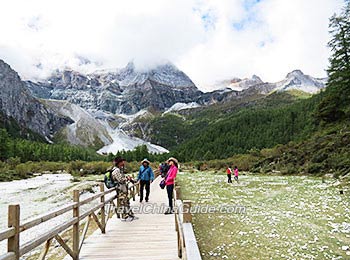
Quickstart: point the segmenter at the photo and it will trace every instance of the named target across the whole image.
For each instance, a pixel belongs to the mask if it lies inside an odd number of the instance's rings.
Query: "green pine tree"
[[[0,160],[8,158],[9,148],[9,136],[6,130],[4,129],[0,129]]]
[[[330,58],[330,65],[327,71],[329,78],[326,91],[325,96],[318,106],[318,110],[316,114],[317,118],[327,122],[333,122],[343,118],[347,114],[349,113],[350,91],[350,0],[345,0],[345,6],[339,16],[336,14],[330,18],[330,33],[332,38],[328,45],[331,48],[332,54]]]

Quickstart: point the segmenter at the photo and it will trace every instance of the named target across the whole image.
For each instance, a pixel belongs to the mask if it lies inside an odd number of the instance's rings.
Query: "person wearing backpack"
[[[112,173],[112,178],[115,183],[117,183],[117,187],[118,199],[120,199],[121,205],[119,209],[118,207],[118,212],[121,212],[121,216],[123,220],[128,220],[132,221],[135,217],[131,209],[130,208],[130,202],[128,196],[128,190],[127,183],[130,179],[125,175],[124,171],[125,163],[126,159],[119,157],[118,157],[114,159],[115,168]]]
[[[170,214],[174,213],[173,206],[173,193],[175,180],[178,170],[178,161],[176,158],[172,157],[170,157],[167,161],[170,167],[165,178],[165,184],[166,186],[169,203],[169,207],[164,214]]]
[[[161,176],[163,179],[166,175],[170,167],[166,161],[164,164],[163,162],[160,166],[160,170],[159,168]]]
[[[147,202],[149,201],[150,189],[150,184],[154,179],[154,174],[152,169],[150,166],[150,161],[149,161],[146,159],[144,159],[141,163],[141,164],[137,178],[137,181],[140,182],[140,204],[143,200],[143,191],[145,186],[146,192],[145,201]]]
[[[109,189],[116,187],[118,184],[114,179],[112,176],[112,172],[118,167],[118,164],[120,164],[120,159],[124,160],[125,162],[125,159],[118,157],[116,157],[113,161],[113,166],[111,167],[105,172],[104,179],[105,186]]]
[[[107,169],[107,170],[104,176],[104,180],[105,186],[109,189],[113,188],[117,186],[117,184],[112,177],[112,173],[116,168],[116,163],[115,165],[116,159],[114,159],[113,164],[113,166],[111,168]]]

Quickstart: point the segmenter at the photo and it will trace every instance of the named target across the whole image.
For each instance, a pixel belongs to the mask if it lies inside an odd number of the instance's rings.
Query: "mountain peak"
[[[324,80],[322,79],[317,79],[305,74],[300,70],[293,70],[292,72],[288,73],[285,79],[277,83],[277,88],[275,88],[279,91],[298,90],[299,90],[304,92],[313,94],[319,92],[320,90],[321,89],[325,87]]]
[[[131,62],[128,62],[125,68],[125,69],[130,70],[135,70],[135,65],[133,61],[129,61]]]
[[[288,78],[295,77],[304,77],[306,76],[302,71],[298,69],[299,70],[293,70],[292,72],[288,73],[286,77]]]
[[[251,79],[256,82],[258,82],[263,83],[263,82],[260,77],[254,74]]]
[[[166,63],[158,65],[155,69],[163,69],[174,70],[178,71],[179,70],[174,64],[170,62],[166,62]]]
[[[124,87],[143,84],[148,80],[164,85],[168,85],[177,89],[188,88],[196,88],[195,84],[191,80],[185,73],[180,70],[173,64],[169,62],[155,66],[156,67],[140,70],[138,70],[135,66],[133,62],[129,62],[126,67],[120,70],[119,75],[120,80],[119,84]]]

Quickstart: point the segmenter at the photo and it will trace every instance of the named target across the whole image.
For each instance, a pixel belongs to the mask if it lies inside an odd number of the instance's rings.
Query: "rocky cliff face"
[[[43,100],[46,106],[48,107],[57,114],[70,118],[75,122],[68,125],[60,130],[56,137],[67,141],[72,144],[77,145],[98,149],[113,142],[113,140],[107,131],[105,126],[97,119],[85,110],[78,105],[72,104],[66,101],[50,100]]]
[[[35,83],[28,80],[27,85],[31,92],[37,97],[48,99],[66,100],[87,109],[97,109],[119,114],[133,114],[145,108],[152,108],[156,110],[162,111],[179,102],[187,103],[192,101],[202,94],[196,87],[189,77],[170,64],[166,64],[145,72],[136,71],[133,64],[129,63],[125,68],[114,71],[98,71],[91,74],[85,75],[75,71],[67,70],[61,72],[57,71],[49,78],[43,81]]]
[[[41,135],[49,138],[64,125],[71,122],[69,119],[55,115],[55,114],[37,99],[33,97],[26,87],[26,85],[20,78],[16,72],[7,64],[4,61],[0,60],[0,111],[8,117],[12,117],[14,119],[21,125]]]

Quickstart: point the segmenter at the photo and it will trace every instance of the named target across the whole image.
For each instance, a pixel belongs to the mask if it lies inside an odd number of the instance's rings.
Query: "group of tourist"
[[[130,207],[130,203],[128,195],[128,183],[136,183],[140,185],[140,203],[142,203],[144,198],[144,190],[146,191],[145,200],[148,203],[150,194],[150,185],[154,179],[154,172],[150,166],[150,162],[148,159],[144,159],[141,163],[136,180],[125,174],[125,158],[118,157],[113,160],[113,166],[105,175],[105,183],[108,188],[116,187],[116,188],[120,202],[120,206],[119,211],[123,220],[134,220],[135,216]],[[174,213],[173,204],[173,198],[174,184],[178,169],[178,160],[172,156],[165,162],[167,163],[160,166],[160,171],[161,175],[164,180],[166,188],[169,203],[169,207],[164,213],[165,215]]]
[[[232,170],[229,166],[226,171],[228,179],[228,183],[232,183],[232,177],[231,179],[232,173],[234,173],[234,179],[238,184],[238,170],[237,166],[235,166],[233,171]]]
[[[136,219],[131,209],[128,194],[128,183],[136,183],[140,185],[140,202],[141,204],[145,198],[145,202],[149,202],[150,190],[150,186],[154,179],[154,173],[150,165],[150,161],[147,159],[142,160],[137,176],[137,179],[135,180],[125,174],[125,158],[118,157],[113,160],[113,167],[105,174],[105,183],[108,188],[117,187],[117,191],[120,202],[120,210],[122,219],[127,220],[127,219],[131,220]],[[159,165],[159,172],[166,188],[169,206],[163,214],[170,214],[174,213],[173,204],[173,198],[174,184],[178,169],[178,159],[171,157],[164,163]],[[229,167],[227,167],[227,171],[228,183],[232,183],[232,174],[234,174],[234,179],[238,184],[238,169],[236,165],[233,170]],[[144,190],[146,191],[145,196],[144,195]]]

